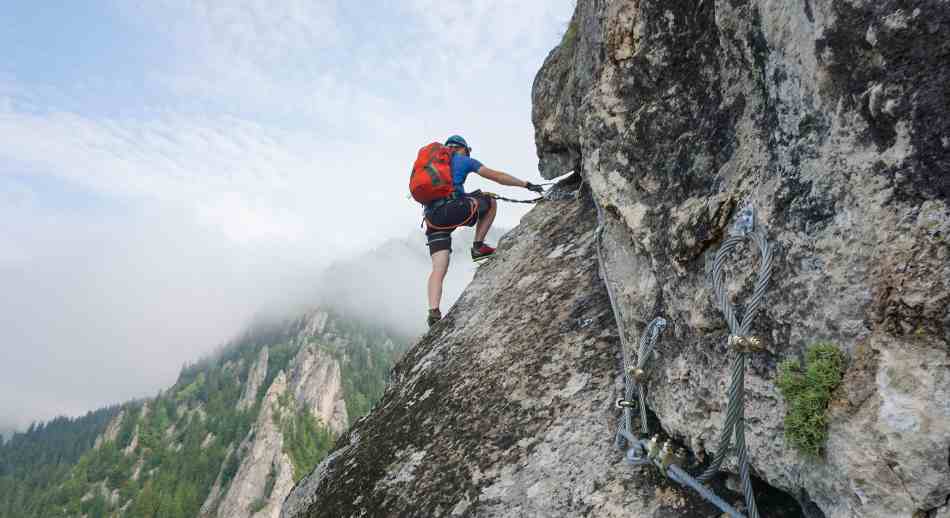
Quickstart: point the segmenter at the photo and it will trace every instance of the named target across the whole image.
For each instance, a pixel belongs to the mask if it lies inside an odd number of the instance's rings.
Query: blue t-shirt
[[[453,155],[451,162],[451,168],[456,195],[460,196],[465,194],[464,183],[469,173],[476,172],[483,166],[479,161],[459,153]]]

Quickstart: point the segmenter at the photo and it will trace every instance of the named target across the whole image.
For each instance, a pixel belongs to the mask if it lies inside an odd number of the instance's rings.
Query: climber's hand
[[[525,187],[527,189],[534,192],[539,194],[543,194],[543,187],[539,185],[533,184],[529,182],[526,182]]]

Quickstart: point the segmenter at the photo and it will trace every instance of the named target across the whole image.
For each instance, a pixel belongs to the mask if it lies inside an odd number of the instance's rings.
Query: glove
[[[543,194],[543,187],[539,185],[533,184],[529,182],[526,182],[525,188],[529,190],[539,194]]]

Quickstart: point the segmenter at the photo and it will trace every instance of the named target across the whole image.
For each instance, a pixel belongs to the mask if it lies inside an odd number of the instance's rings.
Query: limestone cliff
[[[256,517],[261,518],[278,516],[281,504],[293,485],[295,469],[294,460],[288,453],[288,439],[285,435],[292,432],[294,416],[307,412],[314,417],[334,435],[339,435],[346,429],[349,420],[344,402],[340,362],[324,349],[327,339],[344,342],[346,337],[335,334],[329,337],[327,327],[329,316],[326,312],[316,310],[295,324],[299,331],[293,339],[302,344],[285,370],[280,371],[268,387],[256,419],[247,436],[234,453],[240,461],[238,469],[224,489],[222,482],[226,461],[202,507],[202,516],[226,518]],[[269,359],[268,347],[263,347],[249,373],[244,392],[239,404],[249,408],[255,404],[258,390],[265,381]]]
[[[241,464],[228,489],[217,507],[217,517],[268,517],[277,516],[281,499],[293,484],[291,460],[283,450],[283,435],[280,429],[281,396],[287,392],[286,376],[281,372],[271,385],[265,397],[256,423],[240,448]]]
[[[534,118],[541,173],[550,178],[575,170],[582,180],[576,200],[540,203],[499,245],[499,257],[481,269],[451,312],[399,364],[383,401],[287,499],[281,516],[714,516],[713,508],[643,471],[626,466],[613,446],[619,378],[617,325],[597,270],[593,234],[602,213],[603,257],[627,344],[635,345],[644,326],[658,315],[670,322],[645,382],[654,423],[698,458],[713,453],[724,418],[733,354],[725,343],[729,332],[709,289],[713,259],[740,206],[751,205],[775,252],[770,286],[751,333],[763,339],[766,350],[752,354],[745,380],[746,438],[763,516],[892,517],[946,517],[950,482],[950,244],[950,65],[950,6],[945,2],[809,0],[798,2],[730,0],[579,0],[572,23],[534,81]],[[785,444],[783,425],[786,403],[775,385],[777,365],[818,342],[834,342],[848,357],[846,375],[827,412],[830,434],[822,457],[807,457]],[[740,248],[726,264],[728,300],[748,301],[758,260],[754,250]],[[793,510],[770,486],[795,499]],[[738,496],[717,488],[733,504]]]
[[[260,389],[264,382],[268,369],[269,348],[265,346],[261,349],[257,359],[250,371],[246,380],[241,398],[238,404],[238,409],[245,410],[251,408],[256,403]]]
[[[93,448],[98,449],[106,442],[115,441],[119,433],[121,424],[125,414],[124,411],[120,411],[117,415],[110,420],[105,430],[95,439]]]
[[[341,381],[341,371],[339,362],[317,347],[313,345],[301,348],[289,368],[289,390],[299,406],[309,408],[315,416],[335,434],[341,434],[348,426],[348,419]]]
[[[671,2],[633,1],[580,1],[569,34],[548,59],[535,82],[533,115],[543,175],[579,170],[605,213],[607,262],[616,286],[617,308],[633,343],[645,323],[660,314],[672,322],[649,380],[649,404],[668,432],[688,443],[714,449],[723,418],[731,358],[723,343],[728,332],[710,297],[711,260],[738,205],[752,203],[777,252],[765,307],[755,322],[754,334],[763,337],[768,351],[754,355],[746,383],[747,435],[755,474],[832,517],[909,516],[944,506],[950,493],[950,379],[948,350],[950,285],[950,209],[950,66],[950,6],[946,2],[840,1],[770,2],[738,1]],[[851,366],[830,410],[830,434],[824,459],[812,459],[799,455],[783,442],[784,403],[775,386],[776,364],[818,341],[832,341],[848,353]],[[748,249],[732,256],[730,294],[736,301],[748,300],[750,282],[744,278],[755,269],[756,254]]]

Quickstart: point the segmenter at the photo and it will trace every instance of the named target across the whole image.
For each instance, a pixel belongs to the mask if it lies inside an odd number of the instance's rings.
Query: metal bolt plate
[[[745,236],[749,234],[754,230],[755,222],[755,210],[753,204],[746,204],[740,211],[737,217],[731,233],[731,235],[738,236]]]

